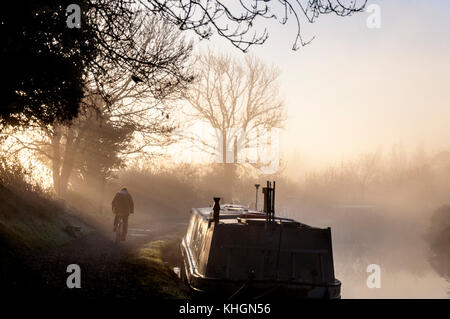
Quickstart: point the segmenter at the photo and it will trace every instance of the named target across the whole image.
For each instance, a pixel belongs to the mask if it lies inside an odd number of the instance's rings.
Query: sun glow
[[[25,144],[31,140],[36,132],[22,132],[8,135],[1,146],[2,153],[6,160],[6,165],[11,165],[18,164],[23,167],[26,181],[34,185],[38,185],[45,190],[51,190],[53,183],[52,176],[52,172],[47,163],[44,162],[42,156],[39,156],[33,146]]]

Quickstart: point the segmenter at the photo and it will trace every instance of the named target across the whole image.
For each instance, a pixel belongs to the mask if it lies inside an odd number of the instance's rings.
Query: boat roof
[[[221,204],[220,206],[219,221],[228,224],[242,224],[242,220],[249,222],[259,222],[265,221],[265,213],[260,211],[252,210],[242,205],[234,204]],[[205,207],[201,208],[193,208],[192,211],[196,213],[204,219],[208,220],[212,218],[212,207]],[[308,225],[299,222],[293,219],[275,216],[275,223],[284,224],[289,224],[301,226],[312,227]]]

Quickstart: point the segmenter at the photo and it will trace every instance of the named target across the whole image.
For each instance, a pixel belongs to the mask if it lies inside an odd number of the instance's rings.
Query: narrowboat
[[[185,283],[195,292],[200,294],[217,295],[228,298],[249,297],[254,299],[261,298],[320,298],[335,299],[340,298],[341,282],[335,278],[332,247],[331,229],[313,227],[292,219],[275,216],[275,183],[267,182],[267,186],[262,189],[264,196],[264,207],[263,211],[251,210],[244,206],[233,204],[220,204],[220,198],[215,197],[213,207],[193,208],[186,233],[181,242],[181,251],[184,264],[181,271]]]

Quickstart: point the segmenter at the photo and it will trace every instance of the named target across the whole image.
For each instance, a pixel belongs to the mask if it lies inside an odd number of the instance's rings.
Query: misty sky
[[[388,154],[394,144],[401,144],[407,150],[413,151],[421,144],[430,152],[450,147],[450,1],[410,0],[382,1],[368,1],[368,4],[379,4],[381,8],[381,29],[369,29],[365,23],[370,13],[361,13],[352,17],[342,18],[323,16],[313,25],[305,25],[303,32],[305,40],[317,36],[311,44],[296,51],[291,50],[297,27],[291,22],[286,27],[273,23],[268,24],[269,38],[263,46],[253,47],[250,51],[269,63],[274,63],[283,71],[280,79],[281,93],[285,97],[288,119],[282,140],[284,155],[290,166],[294,161],[306,167],[316,167],[354,158],[360,154],[380,149]],[[207,45],[239,55],[239,51],[223,40],[214,37]]]

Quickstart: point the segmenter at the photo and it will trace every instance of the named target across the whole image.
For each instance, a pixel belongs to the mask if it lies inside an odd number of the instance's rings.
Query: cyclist
[[[119,221],[119,217],[123,219],[123,227],[122,240],[125,240],[128,226],[128,215],[134,213],[134,205],[133,200],[130,194],[126,188],[122,188],[119,192],[117,192],[112,202],[112,210],[115,215],[114,223],[114,227],[113,231],[115,232]]]

